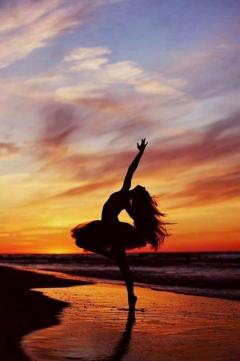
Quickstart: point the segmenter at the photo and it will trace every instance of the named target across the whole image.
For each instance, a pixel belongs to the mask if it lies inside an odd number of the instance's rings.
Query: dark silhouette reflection
[[[126,354],[128,353],[130,344],[132,329],[135,323],[135,317],[134,313],[130,312],[129,312],[125,330],[122,335],[119,341],[113,351],[112,355],[105,358],[102,358],[101,361],[121,361]]]
[[[128,295],[129,311],[134,312],[137,299],[134,293],[134,287],[132,274],[127,261],[126,250],[143,247],[149,244],[156,250],[164,240],[167,235],[166,224],[161,218],[164,214],[158,210],[157,203],[143,186],[138,185],[131,190],[131,183],[133,175],[136,170],[147,145],[146,139],[142,139],[141,144],[137,143],[138,153],[133,160],[129,167],[120,190],[111,194],[109,198],[103,206],[101,220],[96,220],[86,224],[77,225],[72,231],[72,235],[75,240],[77,246],[86,250],[103,255],[115,261],[119,267],[126,285]],[[132,219],[134,225],[119,221],[118,216],[122,210],[126,211]]]

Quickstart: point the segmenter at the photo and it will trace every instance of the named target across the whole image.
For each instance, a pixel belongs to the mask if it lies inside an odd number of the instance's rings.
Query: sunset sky
[[[160,209],[167,214],[167,221],[176,223],[170,227],[170,235],[161,251],[240,250],[240,40],[240,2],[235,0],[167,0],[0,0],[0,184],[1,188],[0,229],[0,252],[19,253],[32,252],[81,252],[74,244],[69,231],[76,224],[100,218],[102,205],[109,195],[120,188],[126,171],[137,150],[136,143],[143,137],[148,138],[149,144],[133,180],[133,185],[142,184],[158,199]],[[121,220],[129,220],[126,215],[121,214]]]

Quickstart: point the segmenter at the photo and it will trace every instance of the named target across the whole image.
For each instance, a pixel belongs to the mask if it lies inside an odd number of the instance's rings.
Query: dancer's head
[[[158,205],[156,201],[143,186],[138,185],[130,191],[130,194],[132,202],[132,207],[134,222],[135,227],[137,228],[141,235],[146,241],[150,243],[153,248],[157,249],[164,240],[165,237],[167,236],[166,223],[162,221],[163,213],[158,210]]]
[[[137,196],[142,197],[140,196],[146,192],[148,193],[145,188],[146,187],[140,186],[142,185],[137,185],[137,186],[133,188],[130,192],[131,195],[134,196],[139,197]]]

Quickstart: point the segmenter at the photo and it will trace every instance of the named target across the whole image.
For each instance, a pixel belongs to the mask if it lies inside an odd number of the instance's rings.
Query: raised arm
[[[139,152],[132,162],[129,167],[126,175],[124,181],[123,185],[121,190],[129,190],[131,187],[131,183],[132,177],[134,173],[138,166],[140,160],[148,143],[147,144],[145,137],[143,140],[142,138],[140,145],[138,142],[137,145]]]

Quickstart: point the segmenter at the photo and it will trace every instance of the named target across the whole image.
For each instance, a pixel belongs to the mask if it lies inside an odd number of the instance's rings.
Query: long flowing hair
[[[166,215],[159,211],[157,202],[148,192],[145,188],[139,185],[131,191],[132,207],[132,211],[133,215],[134,225],[141,236],[147,243],[149,243],[156,251],[163,242],[165,238],[168,234],[166,227],[167,223],[161,219]]]

